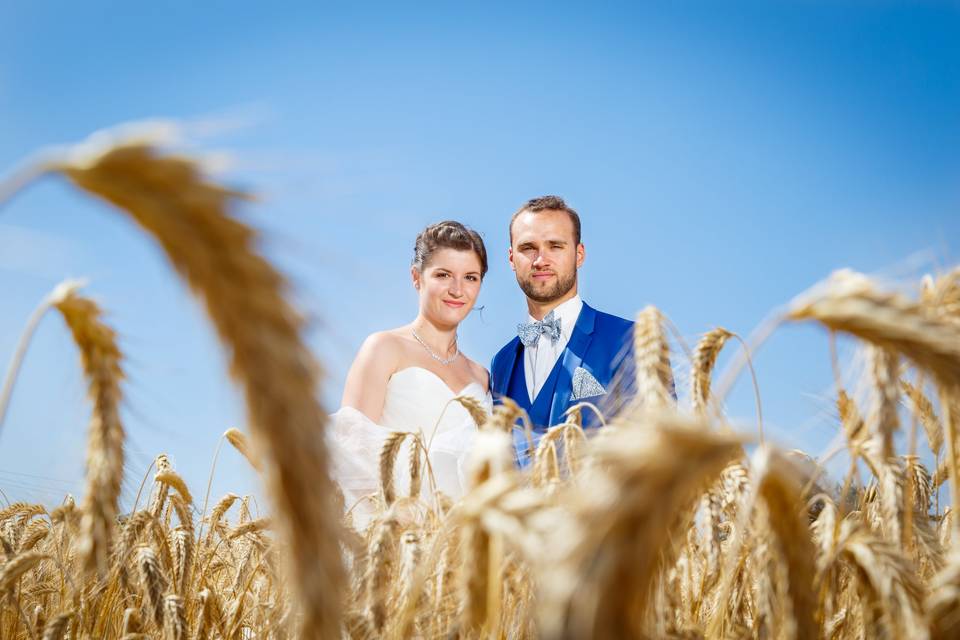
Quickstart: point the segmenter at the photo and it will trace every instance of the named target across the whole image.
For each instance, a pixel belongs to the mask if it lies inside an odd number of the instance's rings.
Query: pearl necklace
[[[441,364],[446,366],[454,362],[459,357],[459,349],[457,349],[454,355],[447,359],[442,358],[434,352],[416,332],[415,330],[411,329],[413,336],[424,348],[430,356]],[[454,344],[456,345],[457,339],[455,334]]]

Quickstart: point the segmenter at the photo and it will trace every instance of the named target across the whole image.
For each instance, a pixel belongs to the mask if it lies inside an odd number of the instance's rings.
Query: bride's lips
[[[452,308],[460,308],[465,305],[465,302],[454,301],[450,300],[444,300],[443,303]]]

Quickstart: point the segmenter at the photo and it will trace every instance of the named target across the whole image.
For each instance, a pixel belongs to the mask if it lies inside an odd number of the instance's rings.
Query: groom
[[[496,397],[508,396],[528,413],[533,426],[535,444],[549,427],[564,422],[567,409],[580,402],[591,402],[612,416],[634,393],[632,342],[633,322],[596,310],[584,303],[579,296],[577,274],[585,258],[579,215],[558,196],[544,196],[529,201],[514,214],[510,224],[509,262],[526,297],[529,318],[518,326],[518,335],[497,353],[491,365],[491,389]],[[520,466],[527,466],[531,453],[525,434],[515,429],[515,445]],[[596,423],[591,411],[583,411],[585,427]]]

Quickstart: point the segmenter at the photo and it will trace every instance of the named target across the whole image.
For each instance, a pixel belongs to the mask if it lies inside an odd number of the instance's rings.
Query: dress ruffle
[[[421,464],[422,481],[419,497],[426,505],[433,505],[437,491],[455,500],[463,495],[465,486],[465,464],[476,435],[476,426],[466,413],[459,414],[450,409],[463,410],[457,405],[449,407],[437,424],[412,426],[419,420],[414,420],[408,425],[386,425],[375,423],[355,408],[343,407],[329,417],[326,439],[330,455],[332,477],[339,485],[344,496],[345,508],[352,514],[354,525],[363,528],[376,510],[381,488],[380,471],[380,458],[386,441],[393,432],[402,431],[421,434],[428,451],[427,464]],[[410,495],[410,457],[414,439],[408,436],[401,445],[393,467],[393,482],[397,497]],[[436,412],[428,412],[438,416],[442,411],[442,405]]]

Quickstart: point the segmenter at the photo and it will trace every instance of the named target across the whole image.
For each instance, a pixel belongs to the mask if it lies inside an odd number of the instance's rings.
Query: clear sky
[[[198,141],[202,151],[231,153],[235,163],[225,179],[261,193],[262,200],[239,213],[264,232],[263,250],[292,277],[300,305],[313,321],[308,338],[327,369],[324,402],[335,409],[347,366],[365,334],[411,321],[417,305],[408,272],[413,238],[427,223],[454,218],[483,232],[492,260],[478,312],[460,330],[464,352],[486,364],[525,314],[524,302],[506,262],[507,224],[512,211],[530,197],[558,193],[582,213],[587,257],[580,288],[585,301],[628,318],[649,303],[661,307],[689,344],[717,324],[746,336],[772,311],[836,268],[848,267],[897,279],[956,263],[960,222],[960,8],[956,3],[805,1],[796,2],[528,3],[383,3],[275,3],[252,10],[237,2],[73,3],[1,2],[0,13],[0,172],[42,146],[71,142],[117,122],[156,117],[219,125],[221,130]],[[32,308],[65,276],[85,276],[121,335],[129,375],[125,408],[129,461],[124,497],[128,505],[152,456],[167,453],[201,496],[216,443],[225,428],[243,423],[242,407],[225,374],[223,358],[200,311],[152,243],[110,209],[79,196],[61,181],[48,178],[0,209],[0,358],[6,361]],[[49,316],[36,336],[0,438],[0,487],[8,497],[53,502],[81,487],[88,408],[75,350],[58,317]],[[755,358],[770,436],[782,445],[822,454],[834,436],[827,340],[816,327],[786,327]],[[240,456],[229,450],[222,455],[212,493],[249,492],[256,485]],[[754,399],[746,377],[729,398],[728,413],[751,429]]]

